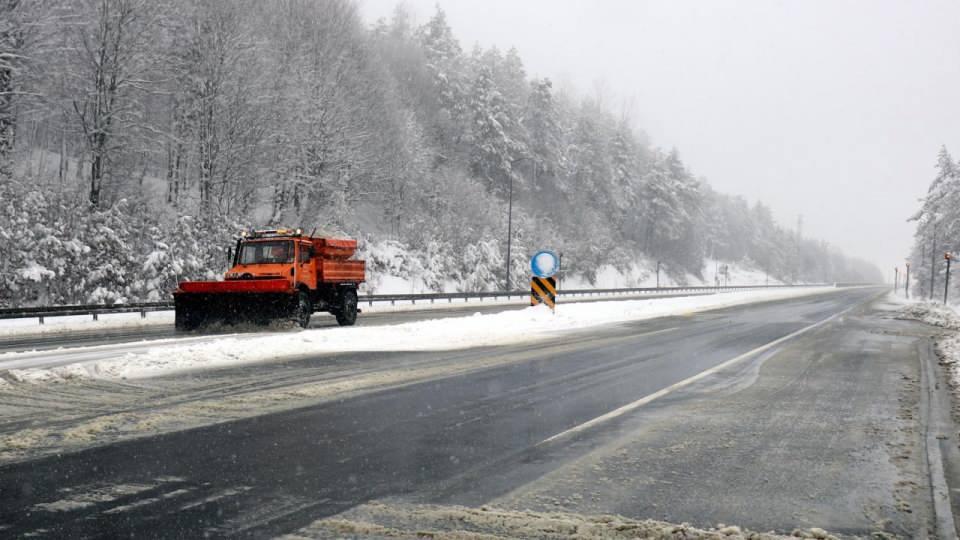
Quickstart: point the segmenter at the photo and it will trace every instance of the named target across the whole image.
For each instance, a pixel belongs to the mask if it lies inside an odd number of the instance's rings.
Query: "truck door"
[[[312,243],[304,242],[298,242],[297,268],[298,282],[305,284],[311,289],[316,289],[316,271],[313,254],[313,247]]]

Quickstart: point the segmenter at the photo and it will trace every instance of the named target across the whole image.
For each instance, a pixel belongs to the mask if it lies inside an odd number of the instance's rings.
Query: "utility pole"
[[[557,274],[557,289],[559,290],[560,286],[560,282],[562,277],[563,266],[562,263],[563,257],[563,253],[561,252],[560,251],[559,256]]]
[[[906,263],[906,273],[904,286],[905,290],[905,297],[909,300],[910,268],[910,263],[908,260]]]
[[[926,242],[921,242],[921,255],[920,260],[921,268],[922,270],[922,265],[925,260],[926,254]],[[923,289],[923,284],[922,280],[918,280],[919,293],[920,297],[925,296],[925,292]]]
[[[657,260],[656,279],[656,288],[659,289],[660,287],[660,276],[661,262]]]
[[[950,267],[952,255],[948,252],[943,255],[947,263],[945,280],[944,297],[944,305],[947,305],[949,287],[950,275]]]
[[[935,286],[935,270],[937,261],[936,260],[936,222],[934,222],[933,227],[931,245],[931,258],[930,281],[930,291],[929,298],[932,302]]]
[[[510,177],[508,203],[508,231],[507,246],[506,269],[505,274],[506,278],[505,283],[505,291],[511,291],[510,278],[511,255],[512,235],[512,205],[513,183],[513,173],[511,170]]]
[[[898,267],[894,267],[895,272],[894,291],[895,294],[898,290],[899,286],[899,271]]]

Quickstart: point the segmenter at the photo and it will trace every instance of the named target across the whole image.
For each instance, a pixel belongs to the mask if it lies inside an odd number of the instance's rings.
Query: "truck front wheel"
[[[351,326],[355,324],[358,310],[358,299],[356,289],[350,288],[344,290],[341,295],[341,305],[335,314],[338,324],[342,326]]]
[[[311,300],[307,292],[303,291],[299,291],[297,297],[297,303],[294,316],[296,323],[302,328],[307,328],[309,325],[310,319],[313,309]]]

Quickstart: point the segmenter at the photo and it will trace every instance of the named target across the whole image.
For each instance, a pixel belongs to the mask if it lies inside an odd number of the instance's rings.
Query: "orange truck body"
[[[309,314],[315,311],[328,311],[334,314],[341,324],[353,324],[357,311],[357,286],[365,281],[365,261],[352,259],[357,249],[357,240],[304,236],[290,229],[243,233],[232,252],[232,264],[223,281],[182,281],[174,293],[178,329],[192,329],[211,322],[234,322],[247,319],[264,320],[293,316],[304,326],[309,322]]]

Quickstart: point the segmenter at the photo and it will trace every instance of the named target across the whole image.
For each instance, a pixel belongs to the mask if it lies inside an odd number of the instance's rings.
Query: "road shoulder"
[[[609,442],[580,459],[492,502],[511,509],[554,510],[582,513],[612,512],[632,518],[651,518],[704,526],[730,521],[758,530],[790,531],[793,527],[821,527],[841,534],[866,535],[877,532],[907,537],[925,537],[936,531],[920,409],[922,345],[931,339],[932,331],[924,325],[895,319],[890,307],[881,302],[859,308],[831,324],[783,345],[776,352],[725,372],[636,412],[606,434]]]

